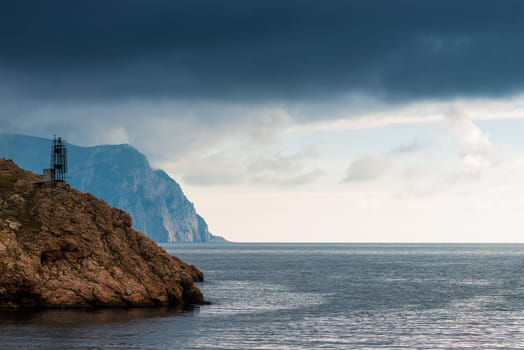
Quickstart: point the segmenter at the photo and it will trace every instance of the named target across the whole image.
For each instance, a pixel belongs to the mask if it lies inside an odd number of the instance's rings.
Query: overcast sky
[[[167,170],[182,186],[213,232],[235,241],[523,241],[521,217],[524,212],[524,68],[524,1],[496,1],[286,0],[100,1],[32,1],[0,3],[0,131],[49,137],[58,133],[74,144],[129,143],[148,156],[153,166]]]

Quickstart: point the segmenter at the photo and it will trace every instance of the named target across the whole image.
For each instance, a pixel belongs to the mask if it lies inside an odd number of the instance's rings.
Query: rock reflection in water
[[[51,309],[7,310],[0,310],[0,323],[18,323],[38,325],[98,325],[102,324],[128,322],[131,320],[152,318],[167,317],[197,312],[199,308],[195,306],[189,306],[185,307],[150,307],[121,309],[117,308],[83,309]]]

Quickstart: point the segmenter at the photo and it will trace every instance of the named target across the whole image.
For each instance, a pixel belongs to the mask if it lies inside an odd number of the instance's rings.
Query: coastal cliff
[[[157,242],[175,242],[192,243],[225,242],[223,238],[210,233],[204,219],[197,213],[193,204],[187,199],[178,183],[162,170],[154,170],[145,156],[130,145],[104,145],[89,147],[80,147],[68,143],[68,156],[69,160],[68,181],[72,187],[84,192],[88,192],[104,200],[112,206],[119,208],[129,213],[133,220],[133,227]],[[0,156],[12,159],[23,168],[38,173],[48,166],[50,140],[37,137],[21,135],[0,135]]]
[[[42,183],[43,178],[22,169],[10,160],[1,159],[0,164],[0,307],[9,308],[43,306],[48,307],[140,306],[202,304],[205,300],[194,282],[203,280],[203,273],[196,268],[170,255],[143,234],[132,229],[130,216],[122,210],[113,208],[103,201],[89,194],[77,191],[65,183]]]

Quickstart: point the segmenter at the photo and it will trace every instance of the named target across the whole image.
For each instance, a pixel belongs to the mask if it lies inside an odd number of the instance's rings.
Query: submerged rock
[[[204,304],[203,296],[194,282],[203,280],[203,273],[196,268],[170,255],[143,234],[132,229],[130,216],[122,210],[112,208],[105,202],[89,194],[74,190],[67,183],[41,184],[43,178],[21,169],[11,161],[1,159],[0,164],[0,307],[10,308],[44,306],[49,307],[139,306]]]

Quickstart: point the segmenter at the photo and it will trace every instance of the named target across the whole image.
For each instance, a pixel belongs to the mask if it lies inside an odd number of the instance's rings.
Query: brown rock
[[[203,304],[203,297],[194,281],[203,281],[203,274],[197,268],[171,256],[147,237],[131,228],[131,219],[127,213],[111,207],[93,196],[73,189],[65,183],[39,185],[43,178],[18,168],[11,160],[0,160],[0,307],[30,307],[34,306],[59,307],[136,306]]]

